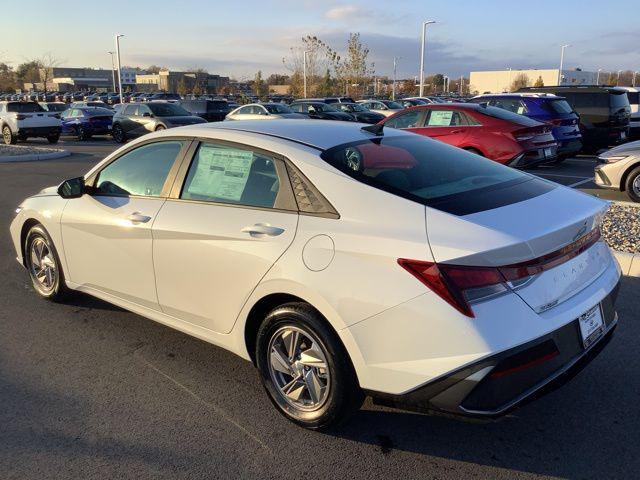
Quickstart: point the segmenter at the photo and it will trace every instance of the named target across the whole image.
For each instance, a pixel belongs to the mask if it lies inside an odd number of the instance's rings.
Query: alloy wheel
[[[315,335],[298,327],[292,326],[284,326],[277,330],[273,335],[270,341],[268,350],[270,357],[268,363],[270,375],[281,397],[291,406],[305,412],[317,410],[322,407],[328,398],[331,380],[331,376],[327,360],[326,348]]]
[[[43,238],[39,237],[31,242],[30,253],[30,269],[32,277],[44,291],[49,292],[55,287],[58,274],[56,264],[53,253]]]
[[[11,131],[8,127],[4,127],[2,131],[3,140],[6,145],[10,145],[12,142],[12,135]]]
[[[640,175],[637,175],[632,184],[632,189],[634,194],[638,197],[640,197]]]

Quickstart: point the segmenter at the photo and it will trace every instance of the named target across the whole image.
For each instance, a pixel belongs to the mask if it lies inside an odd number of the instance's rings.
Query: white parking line
[[[574,188],[580,185],[585,184],[594,180],[591,178],[587,178],[585,179],[580,181],[569,185],[566,185],[571,188]]]

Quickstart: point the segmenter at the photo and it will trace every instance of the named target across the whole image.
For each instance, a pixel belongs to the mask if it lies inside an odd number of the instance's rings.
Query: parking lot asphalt
[[[349,423],[329,433],[308,432],[289,423],[276,412],[262,390],[257,373],[250,364],[228,352],[88,296],[78,295],[62,305],[40,300],[33,291],[27,274],[16,262],[8,231],[13,211],[22,199],[46,186],[82,174],[116,146],[111,141],[98,139],[87,142],[63,142],[59,145],[75,153],[71,157],[50,161],[0,164],[0,271],[4,273],[0,291],[0,479],[82,478],[368,478],[472,478],[501,479],[554,477],[571,478],[636,478],[640,469],[640,374],[640,357],[636,346],[640,333],[640,279],[624,277],[617,306],[621,322],[609,347],[569,384],[493,423],[470,423],[382,408],[367,402]],[[586,161],[579,159],[539,173],[549,178],[559,170],[576,174],[590,170]]]

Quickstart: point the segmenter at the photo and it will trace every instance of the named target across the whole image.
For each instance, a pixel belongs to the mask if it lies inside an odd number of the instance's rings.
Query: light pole
[[[463,85],[464,79],[463,75],[460,76],[459,89],[459,95],[462,96],[463,96]]]
[[[599,80],[600,78],[600,74],[602,70],[601,67],[599,70],[598,68],[597,74],[597,78],[596,85],[599,85],[600,84]]]
[[[623,70],[618,70],[617,73],[616,86],[618,86],[619,85],[620,75],[622,71]]]
[[[392,100],[395,100],[396,90],[397,67],[397,62],[401,57],[395,57],[394,55],[393,60],[393,74],[392,95]]]
[[[636,76],[638,72],[636,71],[633,72],[632,81],[632,86],[635,87],[636,81]]]
[[[116,52],[117,61],[118,77],[118,90],[120,99],[120,103],[123,104],[122,80],[121,75],[121,60],[120,55],[119,38],[125,36],[122,34],[115,34]]]
[[[558,85],[560,86],[562,82],[562,75],[564,59],[564,52],[567,47],[571,46],[570,44],[566,44],[561,46],[561,52],[560,65],[558,75]]]
[[[116,90],[116,84],[115,71],[114,56],[115,52],[111,51],[106,52],[109,54],[110,54],[111,58],[112,68],[112,81],[114,93]]]
[[[420,79],[419,96],[422,97],[424,92],[424,57],[425,49],[426,33],[426,29],[427,25],[437,23],[431,19],[430,21],[423,22],[422,27],[421,55],[420,68]]]
[[[308,51],[306,50],[304,51],[303,52],[303,97],[307,99],[307,72],[306,74],[307,68],[307,55]]]

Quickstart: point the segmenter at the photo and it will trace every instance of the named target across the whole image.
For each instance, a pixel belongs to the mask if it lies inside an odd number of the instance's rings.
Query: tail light
[[[566,262],[579,255],[590,247],[600,239],[600,231],[599,226],[572,243],[556,251],[534,259],[516,264],[494,267],[457,265],[399,258],[397,263],[410,273],[458,311],[471,318],[475,317],[471,307],[473,303],[491,298],[517,289],[527,283],[532,277]]]

